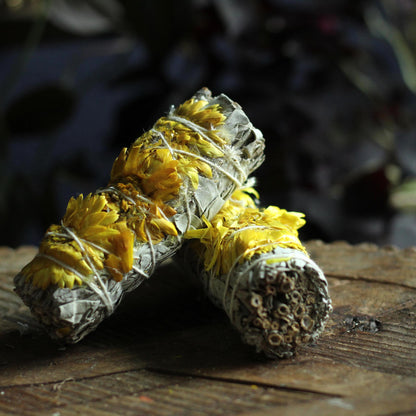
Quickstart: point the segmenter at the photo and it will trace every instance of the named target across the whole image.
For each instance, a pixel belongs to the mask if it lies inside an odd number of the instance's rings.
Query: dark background
[[[223,92],[241,104],[255,126],[262,130],[266,138],[266,162],[256,173],[263,205],[272,204],[306,213],[308,223],[300,232],[303,239],[318,238],[328,241],[345,239],[353,243],[365,241],[403,246],[416,245],[416,2],[409,0],[374,1],[346,0],[168,0],[62,0],[48,1],[0,0],[0,245],[38,244],[47,226],[61,219],[70,196],[92,191],[108,182],[112,162],[120,150],[147,129],[174,104],[178,104],[206,85],[216,94]]]

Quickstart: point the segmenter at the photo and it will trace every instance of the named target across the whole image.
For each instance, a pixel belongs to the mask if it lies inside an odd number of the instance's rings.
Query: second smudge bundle
[[[332,308],[326,280],[321,270],[308,256],[298,237],[298,230],[305,222],[301,213],[286,211],[275,206],[259,209],[248,193],[259,196],[253,188],[235,191],[229,200],[211,222],[206,221],[206,228],[187,231],[186,238],[194,239],[185,250],[183,257],[185,264],[190,264],[192,273],[198,275],[204,286],[206,292],[213,302],[225,310],[231,322],[240,332],[244,341],[273,358],[282,358],[291,356],[299,345],[313,342],[322,331]]]

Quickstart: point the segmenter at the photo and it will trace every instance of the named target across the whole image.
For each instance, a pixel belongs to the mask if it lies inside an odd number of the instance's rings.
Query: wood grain
[[[0,414],[33,415],[243,415],[354,415],[358,414],[383,415],[416,414],[416,249],[381,248],[368,244],[352,246],[343,242],[329,244],[310,242],[307,248],[328,277],[334,310],[325,332],[316,344],[301,348],[295,358],[272,362],[258,355],[242,343],[222,312],[211,305],[196,286],[171,265],[167,265],[135,292],[126,297],[115,314],[79,344],[63,347],[50,341],[13,291],[12,276],[35,254],[35,247],[22,247],[18,249],[0,248]]]

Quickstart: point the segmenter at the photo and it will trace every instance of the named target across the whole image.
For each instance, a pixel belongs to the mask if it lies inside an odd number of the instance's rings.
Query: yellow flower
[[[172,115],[179,119],[168,119],[172,116],[160,118],[154,126],[153,130],[145,133],[135,141],[129,149],[124,148],[114,162],[111,174],[111,183],[135,181],[146,196],[156,201],[168,201],[178,195],[182,181],[181,177],[188,177],[195,190],[199,184],[199,174],[211,178],[212,174],[211,167],[198,156],[216,158],[224,156],[222,148],[227,141],[226,134],[221,129],[226,118],[218,105],[208,105],[208,101],[190,99],[176,109]],[[192,126],[187,125],[188,121]],[[162,137],[158,136],[158,132]]]
[[[189,151],[213,158],[222,157],[224,154],[221,148],[226,142],[223,132],[215,130],[211,131],[204,131],[204,134],[210,141],[203,137],[201,133],[195,131],[179,122],[169,120],[165,118],[160,118],[154,127],[162,133],[171,146],[171,147]]]
[[[183,176],[187,176],[189,178],[192,185],[194,189],[197,189],[199,184],[199,174],[201,174],[208,178],[212,178],[212,170],[208,164],[196,158],[179,156],[178,161],[179,161],[178,166],[178,173]]]
[[[188,100],[179,106],[175,111],[175,115],[185,118],[202,127],[207,130],[214,130],[223,124],[226,118],[221,112],[221,108],[218,104],[212,105],[208,105],[208,102],[204,100],[196,100],[192,98]]]
[[[259,199],[259,195],[257,191],[252,187],[247,187],[243,189],[239,189],[235,190],[230,199],[233,204],[237,206],[256,208],[255,202],[254,201],[250,195],[250,194],[254,196],[255,198]]]
[[[178,195],[182,181],[178,173],[177,167],[179,162],[173,159],[172,155],[168,149],[156,149],[144,160],[147,162],[142,176],[141,186],[146,195],[155,200],[166,201],[170,200]]]
[[[169,149],[163,148],[155,148],[143,149],[139,146],[133,146],[129,150],[123,149],[114,163],[111,174],[111,182],[114,183],[123,179],[132,180],[136,177],[137,184],[142,190],[146,196],[155,200],[167,201],[177,196],[182,182],[177,170],[178,161],[174,159]]]
[[[120,233],[110,238],[110,242],[112,246],[112,252],[109,254],[104,263],[106,267],[110,272],[115,281],[122,281],[123,275],[131,270],[133,266],[134,233],[129,229],[124,221],[117,224],[116,227]]]
[[[148,242],[150,237],[153,244],[157,244],[167,235],[177,236],[178,234],[177,230],[174,224],[170,221],[167,218],[175,213],[175,211],[170,211],[168,206],[159,206],[155,204],[147,206],[146,215],[132,216],[132,227],[135,231],[138,241]]]
[[[63,225],[72,228],[75,232],[77,236],[83,240],[83,246],[87,256],[94,263],[94,268],[99,270],[106,266],[109,270],[115,280],[120,281],[123,275],[132,269],[133,261],[133,256],[134,234],[127,226],[126,221],[118,221],[119,215],[115,212],[108,209],[107,200],[104,195],[93,195],[89,194],[84,200],[81,194],[77,200],[71,199],[68,205],[67,211],[63,219]],[[101,248],[109,252],[104,262],[103,261],[104,254]],[[90,268],[89,274],[94,271]],[[75,264],[68,263],[71,267]],[[94,242],[96,245],[89,244]]]
[[[188,239],[198,239],[199,241],[205,248],[204,263],[206,270],[211,270],[214,266],[217,270],[220,266],[221,260],[221,245],[222,241],[229,231],[229,229],[219,224],[213,226],[204,216],[202,218],[207,228],[198,229],[186,231],[185,238]]]
[[[62,221],[63,225],[75,231],[77,236],[90,242],[101,244],[104,248],[108,249],[112,248],[109,242],[109,238],[119,233],[117,230],[110,226],[118,220],[119,216],[115,211],[103,209],[107,206],[107,198],[103,195],[95,195],[89,194],[84,198],[81,193],[76,200],[73,196],[69,202],[67,208],[66,213]]]
[[[52,225],[48,230],[39,248],[39,255],[32,260],[22,271],[32,282],[36,286],[44,288],[54,284],[62,288],[71,288],[76,284],[81,285],[85,283],[83,279],[107,266],[114,279],[118,280],[132,268],[133,256],[134,233],[127,226],[126,221],[119,221],[119,215],[108,207],[106,196],[100,195],[88,195],[84,198],[82,194],[77,198],[70,198],[65,215],[62,221],[62,226]]]
[[[138,156],[141,150],[139,146],[134,146],[134,145],[129,148],[131,149],[124,148],[121,150],[119,155],[114,162],[112,168],[110,178],[111,176],[111,182],[115,182],[121,178],[135,175],[138,168]]]
[[[252,188],[248,188],[245,192],[241,190],[235,191],[231,197],[211,222],[206,221],[207,228],[188,231],[184,237],[188,239],[198,239],[204,248],[204,265],[207,270],[213,269],[215,274],[224,274],[229,272],[236,262],[241,263],[249,260],[256,254],[269,252],[276,247],[283,247],[292,248],[306,252],[298,238],[298,230],[305,222],[301,213],[287,211],[274,206],[263,209],[258,209],[253,200],[246,192],[258,197],[257,192]]]
[[[265,222],[279,226],[284,226],[292,230],[296,230],[302,227],[306,222],[304,219],[304,214],[297,212],[289,212],[283,209],[274,206],[270,206],[263,211],[263,217]]]

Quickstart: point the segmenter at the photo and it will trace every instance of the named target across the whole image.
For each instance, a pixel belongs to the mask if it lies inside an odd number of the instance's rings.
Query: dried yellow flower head
[[[189,239],[198,239],[205,249],[204,256],[204,263],[206,270],[212,270],[216,275],[228,273],[235,264],[250,260],[256,254],[271,252],[275,247],[282,247],[291,248],[306,252],[298,237],[298,229],[305,224],[304,214],[296,212],[289,212],[274,206],[263,209],[257,208],[254,201],[248,194],[250,192],[256,196],[257,192],[252,188],[235,191],[231,197],[211,222],[206,221],[206,228],[188,231],[184,236]]]
[[[115,279],[119,278],[118,271],[125,273],[131,269],[133,261],[133,249],[134,233],[128,228],[125,220],[121,220],[118,213],[108,208],[105,196],[88,194],[84,199],[82,194],[75,198],[71,198],[61,225],[54,225],[50,226],[40,246],[38,256],[22,270],[23,275],[31,279],[33,285],[45,289],[49,286],[55,284],[62,288],[72,288],[74,284],[81,285],[85,277],[107,266]]]

